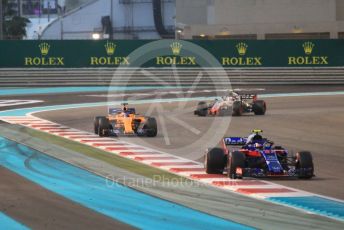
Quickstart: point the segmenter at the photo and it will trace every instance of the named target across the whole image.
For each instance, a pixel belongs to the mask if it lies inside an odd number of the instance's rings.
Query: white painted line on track
[[[40,103],[45,102],[41,100],[0,100],[0,107],[4,107],[13,106],[29,104]]]
[[[170,155],[166,154],[140,154],[136,155],[129,155],[125,157],[133,159],[138,158],[142,158],[143,160],[140,161],[144,161],[146,162],[150,160],[144,160],[145,157],[146,158],[159,158],[164,157],[168,158],[166,157],[171,157]]]

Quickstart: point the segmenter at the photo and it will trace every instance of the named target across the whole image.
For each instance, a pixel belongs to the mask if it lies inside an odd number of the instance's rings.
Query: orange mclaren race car
[[[116,136],[121,134],[126,135],[134,135],[151,137],[155,137],[157,134],[157,123],[155,118],[136,114],[135,108],[128,108],[128,103],[123,103],[121,108],[110,108],[108,116],[99,116],[95,117],[94,122],[94,132],[100,136]]]

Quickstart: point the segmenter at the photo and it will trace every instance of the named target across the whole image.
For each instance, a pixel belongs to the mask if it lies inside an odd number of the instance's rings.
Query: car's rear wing
[[[224,139],[223,140],[225,145],[245,145],[247,141],[247,138],[245,137],[224,137]]]
[[[110,113],[108,114],[117,114],[125,111],[121,108],[109,108],[108,112]],[[135,108],[127,108],[126,113],[130,114],[134,114],[136,113]]]
[[[257,94],[240,94],[238,95],[242,98],[240,99],[255,99],[253,100],[257,99]]]
[[[108,111],[109,114],[115,114],[123,112],[123,109],[119,108],[109,108]]]

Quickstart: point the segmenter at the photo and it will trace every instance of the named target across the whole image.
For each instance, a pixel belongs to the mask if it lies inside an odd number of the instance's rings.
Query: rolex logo
[[[173,55],[179,55],[182,47],[182,46],[183,45],[178,42],[174,42],[170,45]]]
[[[25,57],[24,60],[24,65],[27,66],[64,66],[64,57],[60,57],[48,55],[51,46],[47,42],[43,42],[38,45],[39,51],[40,49],[41,56],[33,56]]]
[[[248,46],[246,43],[241,42],[237,44],[236,47],[239,54],[239,55],[243,55],[242,56],[246,54]]]
[[[313,49],[315,46],[315,44],[311,42],[304,42],[306,43],[302,43],[304,44],[302,45],[304,49],[304,51],[306,55],[310,55],[312,53]]]
[[[45,42],[40,44],[39,43],[39,48],[42,55],[47,55],[49,51],[50,47],[51,46],[47,43]]]
[[[329,65],[330,61],[328,56],[322,55],[324,56],[316,55],[312,54],[315,47],[315,45],[313,42],[307,41],[306,43],[305,41],[302,45],[305,55],[299,56],[289,56],[288,59],[288,65],[308,66],[313,65],[311,66]]]
[[[116,45],[114,43],[110,42],[107,41],[107,42],[104,47],[105,47],[106,51],[107,54],[109,55],[113,55],[115,51],[116,47]]]

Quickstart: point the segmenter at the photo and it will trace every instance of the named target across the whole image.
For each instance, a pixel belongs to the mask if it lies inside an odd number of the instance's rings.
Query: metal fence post
[[[2,0],[0,0],[0,40],[3,40],[3,11]]]

